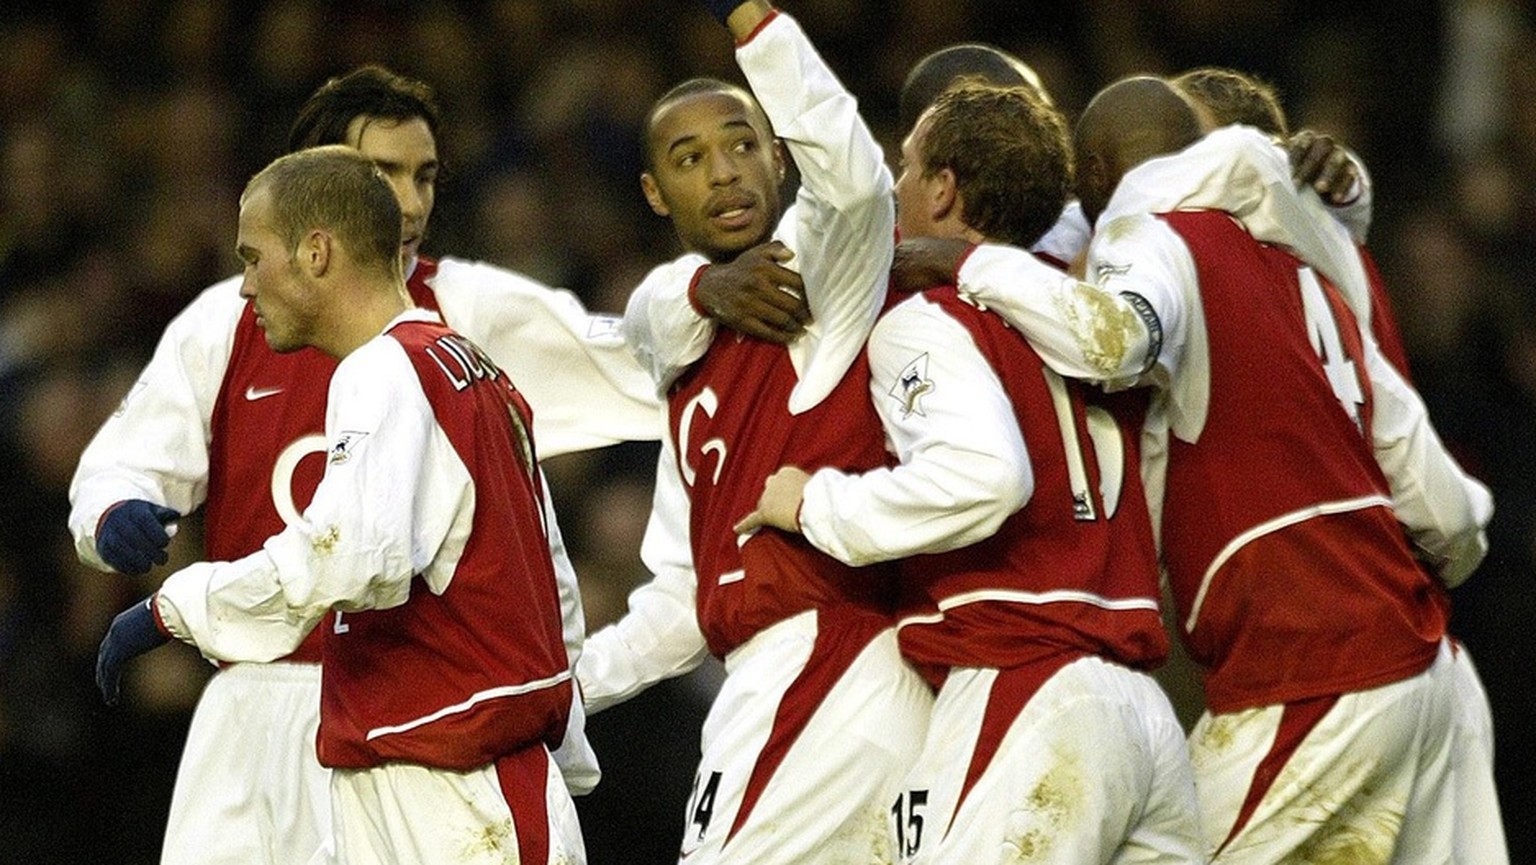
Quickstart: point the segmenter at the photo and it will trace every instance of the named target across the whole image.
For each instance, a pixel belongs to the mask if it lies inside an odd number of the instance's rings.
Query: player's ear
[[[298,249],[297,262],[307,275],[312,278],[318,278],[328,271],[334,251],[333,245],[334,239],[330,233],[320,229],[313,229],[304,236]]]
[[[787,161],[783,144],[780,139],[774,138],[771,145],[772,158],[776,181],[780,186],[784,183],[787,172]]]
[[[932,221],[939,222],[952,215],[960,216],[960,196],[955,175],[952,169],[944,166],[923,179]]]
[[[653,175],[649,172],[643,172],[640,179],[643,193],[653,212],[662,217],[670,217],[670,209],[665,202]]]

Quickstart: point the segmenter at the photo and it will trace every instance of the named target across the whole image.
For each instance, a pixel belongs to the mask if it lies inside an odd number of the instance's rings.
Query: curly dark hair
[[[359,116],[398,122],[419,118],[425,121],[435,141],[439,138],[439,112],[433,89],[424,82],[403,76],[377,65],[365,65],[343,75],[330,79],[310,96],[303,105],[290,129],[288,145],[290,152],[321,145],[345,143],[348,127]]]

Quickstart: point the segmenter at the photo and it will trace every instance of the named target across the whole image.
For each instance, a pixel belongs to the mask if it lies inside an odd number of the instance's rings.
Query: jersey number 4
[[[1335,304],[1343,304],[1337,292],[1331,285],[1326,285],[1312,269],[1304,267],[1298,270],[1298,280],[1309,339],[1322,364],[1324,373],[1335,396],[1356,427],[1363,430],[1360,410],[1367,400],[1360,380],[1357,360],[1346,347],[1338,316],[1335,312]]]

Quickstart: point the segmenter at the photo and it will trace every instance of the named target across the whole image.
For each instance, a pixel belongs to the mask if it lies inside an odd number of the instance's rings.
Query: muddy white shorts
[[[701,739],[701,761],[686,813],[680,861],[692,865],[835,865],[890,861],[885,816],[899,789],[901,777],[919,752],[932,702],[932,690],[898,654],[894,627],[833,621],[833,615],[805,612],[765,629],[726,658],[727,676],[705,722]]]
[[[1088,656],[1066,664],[1039,685],[1038,674],[990,669],[958,668],[951,671],[938,696],[922,756],[907,777],[901,799],[891,811],[893,842],[906,862],[928,865],[999,865],[1022,862],[1186,865],[1200,860],[1195,792],[1183,731],[1164,693],[1150,676]]]
[[[331,777],[335,844],[329,861],[341,865],[504,865],[584,865],[586,858],[575,807],[562,777],[543,745],[535,744],[481,769],[459,772],[396,762],[362,770],[336,769]]]
[[[1446,640],[1431,667],[1414,677],[1368,690],[1202,717],[1189,738],[1208,849],[1217,863],[1312,861],[1430,863],[1507,861],[1500,835],[1490,835],[1499,818],[1491,780],[1491,740],[1486,725],[1486,697],[1469,707],[1462,702],[1482,693],[1468,660],[1460,662]],[[1463,859],[1458,850],[1477,850],[1479,855]]]

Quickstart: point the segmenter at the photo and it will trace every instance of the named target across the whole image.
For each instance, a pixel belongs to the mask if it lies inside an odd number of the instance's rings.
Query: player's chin
[[[769,232],[765,225],[758,224],[735,230],[710,232],[709,244],[706,254],[712,261],[730,261],[743,252],[768,240]]]

